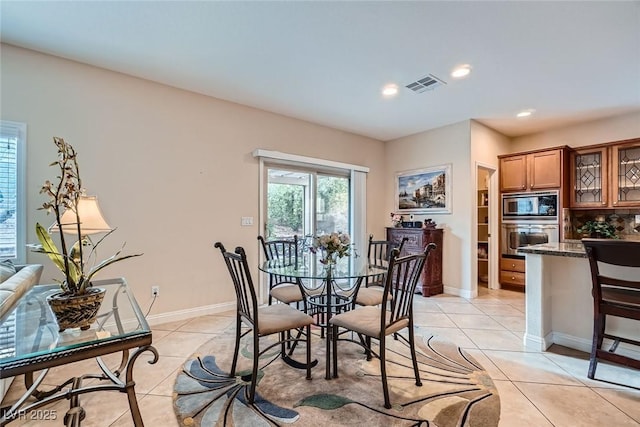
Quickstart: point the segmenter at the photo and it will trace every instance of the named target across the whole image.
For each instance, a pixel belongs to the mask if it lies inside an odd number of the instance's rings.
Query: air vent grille
[[[406,85],[405,87],[417,93],[421,93],[426,91],[434,89],[447,83],[431,74],[427,75],[417,80]]]

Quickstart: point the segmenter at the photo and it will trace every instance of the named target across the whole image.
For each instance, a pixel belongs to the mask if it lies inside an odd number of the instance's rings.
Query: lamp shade
[[[77,205],[80,222],[81,235],[83,236],[111,231],[112,229],[107,223],[102,214],[96,196],[80,196]],[[68,234],[77,234],[77,221],[75,212],[68,208],[62,215],[60,219],[62,231]],[[50,231],[58,231],[58,224],[54,224],[50,227]]]

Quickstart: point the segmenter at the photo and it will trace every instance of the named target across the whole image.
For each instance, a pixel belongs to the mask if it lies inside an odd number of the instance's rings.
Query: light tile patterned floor
[[[491,291],[481,287],[479,297],[471,300],[448,295],[440,295],[429,298],[416,297],[415,306],[416,326],[447,338],[467,350],[487,369],[498,389],[501,399],[501,427],[542,426],[570,427],[583,426],[640,426],[640,391],[603,382],[589,380],[586,376],[588,361],[587,354],[556,346],[545,352],[526,351],[522,344],[524,329],[524,293],[504,290]],[[201,345],[232,324],[233,319],[230,314],[206,316],[154,327],[154,343],[161,356],[157,365],[149,365],[140,360],[136,365],[134,376],[142,414],[147,426],[178,427],[172,408],[173,381],[185,358]],[[88,414],[82,426],[132,426],[125,395],[120,393],[103,393],[82,396],[82,402]],[[600,363],[596,377],[640,387],[640,372],[632,370]],[[63,401],[52,406],[59,416],[57,421],[21,421],[10,424],[30,426],[61,425],[67,402]],[[88,366],[87,361],[51,371],[49,378],[51,383],[81,369],[78,365]],[[23,390],[22,381],[15,381],[8,394],[8,400],[21,394]],[[317,380],[323,380],[320,375],[316,375]]]

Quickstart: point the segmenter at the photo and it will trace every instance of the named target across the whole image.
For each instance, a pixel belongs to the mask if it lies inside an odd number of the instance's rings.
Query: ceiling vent
[[[434,89],[447,83],[431,74],[429,74],[421,78],[416,81],[406,85],[406,89],[407,88],[417,93],[421,93],[426,91]]]

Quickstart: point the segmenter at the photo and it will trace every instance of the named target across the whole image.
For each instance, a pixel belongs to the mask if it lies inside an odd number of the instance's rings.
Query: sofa
[[[43,269],[43,265],[39,264],[18,265],[14,266],[9,262],[5,261],[0,263],[0,322],[4,322],[7,316],[26,292],[39,282]],[[0,400],[2,400],[13,378],[0,379]],[[10,329],[14,327],[15,320],[8,319],[5,326]]]
[[[8,268],[4,269],[4,274],[8,274],[8,278],[0,283],[0,320],[2,320],[11,310],[25,293],[35,285],[38,284],[43,270],[43,265],[39,264],[30,264],[26,265],[16,265],[14,274],[7,273]],[[0,280],[2,279],[1,274],[0,272]]]

